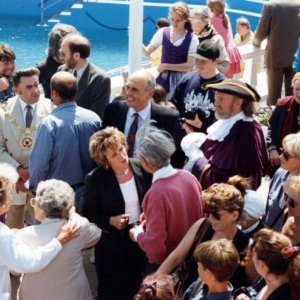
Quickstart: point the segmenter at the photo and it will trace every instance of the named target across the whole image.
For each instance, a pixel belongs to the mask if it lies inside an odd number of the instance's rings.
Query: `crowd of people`
[[[272,0],[265,4],[257,29],[253,32],[247,19],[239,17],[234,37],[224,0],[207,0],[207,9],[190,9],[186,3],[178,2],[171,6],[168,19],[159,19],[156,23],[156,31],[148,46],[142,45],[144,55],[151,59],[160,74],[156,78],[144,68],[125,76],[123,93],[112,101],[110,78],[89,61],[91,43],[75,27],[65,24],[56,24],[49,33],[47,57],[35,67],[14,70],[16,54],[7,43],[0,46],[0,300],[11,300],[10,272],[22,274],[17,294],[18,299],[92,300],[93,296],[83,264],[83,249],[93,248],[95,269],[98,282],[97,300],[187,300],[222,299],[295,300],[300,299],[300,83],[300,74],[293,66],[300,30],[299,12],[300,1]],[[267,37],[266,62],[268,93],[267,105],[276,105],[269,120],[267,137],[255,115],[261,97],[254,87],[235,78],[243,69],[243,62],[237,46],[252,43],[258,46]],[[268,197],[257,191],[265,175],[271,178]],[[283,80],[285,84],[285,97],[280,96]]]

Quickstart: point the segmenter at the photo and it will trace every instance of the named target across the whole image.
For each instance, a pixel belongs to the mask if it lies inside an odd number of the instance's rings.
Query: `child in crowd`
[[[160,64],[161,60],[162,50],[162,46],[159,46],[156,50],[151,53],[150,57],[149,57],[153,67],[157,67]],[[160,18],[156,20],[155,24],[156,30],[158,30],[165,27],[169,27],[170,25],[170,23],[168,19],[164,18]]]
[[[214,299],[231,300],[233,287],[228,280],[232,277],[239,264],[239,255],[235,247],[232,242],[226,239],[220,239],[218,240],[211,240],[198,245],[194,253],[194,257],[198,265],[199,278],[188,288],[183,297],[183,300],[195,300]]]
[[[140,288],[139,292],[135,295],[134,300],[174,300],[176,299],[174,289],[174,283],[171,275],[162,274],[158,273],[154,273],[150,275],[149,275],[144,279]]]
[[[240,54],[235,44],[234,43],[231,25],[228,15],[225,14],[225,5],[224,0],[208,0],[207,4],[208,6],[209,12],[211,19],[211,23],[218,33],[223,37],[225,45],[230,62],[230,66],[229,70],[226,74],[226,78],[232,78],[234,74],[240,74],[241,70],[240,64],[242,59]]]
[[[249,20],[246,18],[240,17],[242,18],[238,18],[236,22],[236,30],[237,32],[234,37],[234,41],[236,45],[237,46],[244,45],[252,43],[252,42],[254,38],[254,34],[251,30],[251,28]]]
[[[169,13],[169,18],[171,23],[171,27],[166,27],[161,29],[156,32],[147,47],[143,46],[143,54],[148,57],[159,47],[162,46],[162,52],[161,61],[157,68],[159,75],[156,80],[156,82],[164,87],[169,96],[171,95],[182,77],[185,73],[191,71],[196,60],[188,55],[191,53],[195,53],[199,42],[197,37],[193,34],[190,20],[189,19],[189,8],[187,4],[182,2],[176,2],[171,6]]]
[[[157,84],[154,91],[153,98],[154,102],[162,106],[173,109],[177,110],[176,106],[171,102],[167,100],[167,94],[165,90],[161,85]]]

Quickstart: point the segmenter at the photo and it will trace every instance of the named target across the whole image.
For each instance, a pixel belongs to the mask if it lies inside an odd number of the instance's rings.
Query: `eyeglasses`
[[[281,148],[280,149],[280,150],[284,159],[287,161],[291,158],[295,158],[297,157],[292,157],[285,149]]]
[[[58,51],[59,56],[64,57],[65,57],[65,53],[61,50]]]
[[[285,200],[287,203],[289,207],[293,208],[297,207],[295,206],[298,205],[297,201],[296,201],[286,194],[285,195]]]
[[[222,214],[216,211],[207,211],[207,214],[212,215],[213,218],[219,221],[220,221],[222,217],[225,213]]]

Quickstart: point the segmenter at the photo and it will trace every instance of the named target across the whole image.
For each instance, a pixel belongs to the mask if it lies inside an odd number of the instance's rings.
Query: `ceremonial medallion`
[[[20,139],[20,145],[21,149],[28,151],[32,149],[33,144],[34,140],[33,140],[32,136],[28,135],[26,135]]]

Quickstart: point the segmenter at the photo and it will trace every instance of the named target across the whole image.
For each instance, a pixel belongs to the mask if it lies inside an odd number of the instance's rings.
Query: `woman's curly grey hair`
[[[144,159],[156,168],[159,169],[166,166],[170,163],[170,159],[172,155],[176,150],[174,142],[172,137],[169,133],[151,125],[155,122],[151,121],[139,129],[136,136],[136,152],[139,159],[142,157]]]
[[[44,212],[47,218],[51,218],[68,219],[70,210],[74,204],[75,194],[73,190],[70,185],[63,181],[54,179],[49,180],[40,182],[37,187],[36,194],[35,198],[38,205]]]
[[[10,194],[12,191],[12,185],[15,184],[18,180],[19,176],[15,168],[10,165],[6,163],[0,163],[0,205],[2,205],[6,203],[9,198]]]

